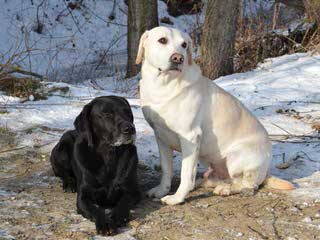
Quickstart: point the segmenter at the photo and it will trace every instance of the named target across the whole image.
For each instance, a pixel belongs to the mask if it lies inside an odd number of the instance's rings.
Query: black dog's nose
[[[183,55],[178,53],[174,53],[170,58],[170,61],[173,63],[180,64],[184,62],[184,57]]]
[[[124,134],[133,134],[135,133],[135,129],[133,125],[134,124],[129,123],[125,123],[123,124],[122,124],[121,128],[121,132]]]

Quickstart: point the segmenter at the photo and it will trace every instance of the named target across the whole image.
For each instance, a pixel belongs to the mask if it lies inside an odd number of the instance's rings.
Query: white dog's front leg
[[[186,195],[192,190],[194,189],[195,185],[195,181],[197,168],[197,164],[199,155],[201,136],[201,129],[195,130],[188,136],[181,136],[180,139],[182,154],[181,182],[177,191],[174,195],[169,195],[162,198],[161,201],[169,205],[173,205],[181,203],[185,200]]]
[[[171,186],[172,174],[172,164],[173,150],[158,137],[156,135],[156,139],[158,144],[160,159],[162,174],[161,181],[159,185],[154,188],[150,189],[147,193],[148,196],[151,197],[161,198],[162,197],[169,193]]]

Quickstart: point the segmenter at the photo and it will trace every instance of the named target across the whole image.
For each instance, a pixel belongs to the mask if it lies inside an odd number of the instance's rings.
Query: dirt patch
[[[210,192],[200,189],[193,192],[185,204],[178,206],[163,206],[159,209],[149,214],[137,224],[137,239],[226,239],[286,239],[291,236],[294,239],[320,239],[320,217],[319,215],[320,203],[306,203],[298,204],[291,201],[284,195],[264,192],[260,192],[253,196],[241,196],[221,197],[213,196]]]
[[[272,193],[261,190],[254,196],[241,196],[221,197],[213,196],[211,191],[201,188],[191,193],[185,204],[174,206],[164,206],[159,202],[148,199],[144,199],[132,213],[132,219],[127,228],[121,229],[121,233],[114,239],[146,239],[150,240],[169,239],[287,239],[320,239],[320,202],[296,203],[286,195],[278,193]],[[76,194],[64,193],[61,188],[61,182],[54,177],[50,166],[48,154],[41,154],[34,151],[29,151],[22,154],[11,155],[0,161],[2,171],[0,177],[0,239],[104,239],[96,236],[94,224],[76,213]],[[145,166],[139,166],[139,175],[143,191],[157,184],[159,173]],[[177,187],[178,179],[174,179],[175,187]]]

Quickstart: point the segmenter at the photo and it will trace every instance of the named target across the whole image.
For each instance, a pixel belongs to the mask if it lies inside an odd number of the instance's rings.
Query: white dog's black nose
[[[180,64],[184,62],[184,57],[183,55],[178,53],[174,53],[170,58],[170,61],[173,63]]]

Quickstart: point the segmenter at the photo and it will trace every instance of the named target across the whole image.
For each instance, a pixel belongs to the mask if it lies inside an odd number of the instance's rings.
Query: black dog
[[[80,114],[76,119],[74,123],[76,130],[69,131],[64,134],[59,142],[52,151],[51,158],[51,162],[55,175],[61,178],[63,182],[63,189],[66,191],[77,191],[77,209],[79,213],[95,222],[96,226],[97,232],[103,234],[111,234],[115,232],[118,227],[123,225],[128,219],[130,210],[140,199],[140,193],[137,181],[137,167],[138,159],[135,145],[133,144],[135,133],[135,129],[133,123],[133,115],[130,106],[127,101],[123,98],[115,96],[109,96],[105,97],[98,97],[85,106]]]

